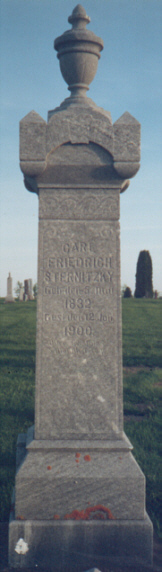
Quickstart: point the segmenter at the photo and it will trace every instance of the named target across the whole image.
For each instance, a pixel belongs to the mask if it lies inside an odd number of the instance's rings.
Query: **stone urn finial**
[[[103,48],[103,43],[102,39],[96,36],[93,32],[86,29],[86,25],[91,21],[85,10],[79,3],[74,9],[71,16],[69,16],[68,20],[72,25],[72,29],[67,31],[61,36],[55,39],[54,47],[58,53],[57,56],[59,58],[61,71],[64,78],[73,97],[85,96],[90,84],[95,76],[97,70],[98,60],[100,57],[100,52]]]
[[[80,3],[74,9],[71,16],[69,16],[68,21],[68,22],[72,24],[73,28],[78,29],[84,28],[85,29],[87,24],[91,21],[89,16],[87,15],[85,10]]]

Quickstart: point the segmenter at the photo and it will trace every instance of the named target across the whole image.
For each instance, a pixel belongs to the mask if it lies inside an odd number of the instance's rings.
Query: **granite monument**
[[[38,565],[50,569],[80,571],[86,569],[104,566],[109,563],[152,563],[152,525],[145,509],[145,477],[133,457],[131,444],[123,431],[121,290],[120,285],[120,246],[119,213],[120,194],[128,188],[129,180],[138,172],[140,157],[140,123],[126,111],[113,126],[110,113],[98,107],[85,93],[95,74],[103,45],[102,40],[86,27],[90,20],[82,6],[78,4],[69,18],[72,28],[56,39],[55,46],[63,75],[71,94],[59,107],[49,112],[47,124],[34,110],[20,121],[20,166],[25,178],[26,189],[39,195],[39,233],[35,414],[35,426],[18,439],[15,491],[15,504],[10,521],[9,562],[14,567]]]

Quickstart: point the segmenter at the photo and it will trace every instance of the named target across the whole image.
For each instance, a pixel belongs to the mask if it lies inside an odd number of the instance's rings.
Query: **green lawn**
[[[141,467],[146,477],[146,500],[147,510],[153,522],[156,531],[161,537],[160,514],[160,503],[161,475],[162,469],[160,457],[160,419],[162,388],[162,300],[140,299],[129,298],[122,300],[123,320],[123,356],[124,374],[123,378],[124,390],[124,400],[125,432],[130,439],[134,447],[133,453],[137,461]]]
[[[162,300],[128,298],[123,300],[123,366],[136,366],[143,365],[151,367],[162,367],[162,353],[161,349],[162,345]]]
[[[0,298],[0,344],[1,348],[0,363],[0,465],[0,520],[8,520],[11,494],[15,476],[15,452],[17,437],[19,432],[25,432],[28,427],[33,424],[34,416],[34,391],[35,369],[35,346],[36,324],[36,301],[26,303],[4,304],[4,300]]]
[[[161,332],[162,316],[162,300],[129,299],[123,299],[123,354],[124,376],[124,398],[125,430],[134,447],[134,455],[145,474],[147,487],[147,509],[156,530],[160,536],[160,405],[162,374]],[[0,363],[1,369],[0,392],[1,423],[0,430],[0,486],[1,490],[0,507],[0,520],[8,520],[11,494],[15,476],[15,450],[18,433],[25,432],[28,427],[33,424],[34,416],[35,345],[36,313],[36,302],[4,304],[4,300],[0,298],[0,311],[1,329],[0,333],[1,353]]]

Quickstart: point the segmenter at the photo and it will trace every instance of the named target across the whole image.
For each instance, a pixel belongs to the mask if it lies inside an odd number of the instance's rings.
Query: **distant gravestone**
[[[28,292],[29,300],[33,300],[33,290],[32,279],[28,279]]]
[[[32,300],[33,300],[33,294],[32,279],[28,279],[24,280],[24,299],[25,301]]]
[[[5,299],[5,303],[10,303],[15,302],[15,299],[13,298],[12,291],[12,278],[10,272],[7,279],[7,295]]]
[[[24,289],[22,285],[20,288],[19,297],[19,301],[23,301],[24,299]]]
[[[27,189],[39,193],[39,237],[35,413],[35,428],[29,430],[26,437],[19,438],[18,465],[21,460],[16,476],[15,491],[15,511],[10,521],[9,546],[9,566],[41,566],[48,570],[54,566],[61,571],[81,572],[85,569],[105,566],[110,562],[118,563],[152,562],[152,525],[145,511],[145,479],[131,452],[132,447],[123,430],[122,359],[119,209],[120,195],[129,185],[128,179],[138,172],[140,155],[140,124],[127,112],[113,126],[110,113],[99,108],[85,94],[94,76],[103,45],[103,41],[85,28],[90,19],[79,4],[68,19],[73,28],[55,40],[61,69],[72,95],[48,115],[48,124],[33,111],[20,122],[20,159]],[[22,449],[26,454],[22,463]]]
[[[26,280],[28,279],[24,280],[24,300],[27,301],[28,299],[28,280]]]

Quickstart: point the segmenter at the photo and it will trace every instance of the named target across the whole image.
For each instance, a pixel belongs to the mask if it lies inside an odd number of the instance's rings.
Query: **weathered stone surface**
[[[20,166],[24,174],[28,174],[31,176],[37,176],[41,172],[42,172],[45,166],[46,148],[46,130],[47,124],[34,110],[27,115],[20,121]]]
[[[88,147],[84,145],[63,145],[49,155],[45,171],[37,180],[40,201],[39,276],[39,297],[37,345],[37,370],[35,435],[36,439],[71,438],[111,438],[122,433],[122,383],[121,360],[121,343],[119,339],[121,335],[119,237],[118,219],[119,215],[119,181],[113,177],[111,156],[106,150],[92,143]],[[57,186],[53,183],[61,172],[63,187]],[[71,188],[70,179],[75,177],[79,182]],[[63,225],[60,219],[65,220]]]
[[[40,326],[38,333],[38,345],[41,349],[37,362],[36,417],[35,438],[111,438],[123,429],[120,425],[121,403],[116,397],[121,394],[121,374],[116,347],[116,337],[120,335],[116,325],[120,323],[120,310],[116,300],[120,297],[119,284],[119,236],[117,223],[83,222],[68,221],[62,225],[61,221],[44,220],[40,222],[40,237],[39,246],[41,259],[43,254],[43,267],[40,265],[39,282],[40,311],[37,316]],[[46,376],[46,384],[43,383]]]
[[[34,566],[39,566],[49,570],[53,570],[53,566],[61,572],[63,572],[69,567],[71,572],[82,572],[89,567],[101,567],[120,563],[121,566],[126,563],[132,565],[132,571],[134,566],[142,564],[144,555],[145,560],[145,564],[151,564],[151,560],[150,556],[152,549],[152,525],[147,515],[143,520],[110,521],[102,522],[93,521],[89,522],[63,521],[22,521],[10,520],[9,557],[9,565],[20,568]],[[23,538],[27,544],[29,549],[24,555],[18,555],[15,551],[15,547],[19,538]]]
[[[44,451],[30,451],[16,476],[16,493],[15,514],[17,519],[21,515],[27,520],[52,520],[56,514],[62,520],[74,511],[84,511],[89,507],[101,506],[109,509],[116,520],[127,519],[143,520],[145,511],[145,478],[130,452],[103,451],[98,451],[85,448],[84,452],[80,449],[72,451],[49,450],[44,447]],[[66,447],[66,441],[63,446]]]
[[[111,156],[112,167],[111,178],[117,179],[119,187],[124,180],[133,177],[139,169],[140,151],[140,124],[127,111],[112,127],[111,115],[95,105],[89,98],[81,97],[74,103],[75,98],[65,100],[61,106],[55,110],[49,112],[49,121],[48,125],[37,113],[33,112],[25,117],[20,123],[20,166],[25,175],[35,177],[44,174],[51,159],[54,154],[57,162],[57,153],[61,153],[61,146],[69,143],[78,145],[85,144],[87,153],[89,145],[97,144],[100,149],[100,154],[104,150],[108,152]],[[71,172],[71,182],[76,175],[76,170]],[[107,183],[110,178],[110,172],[107,176]],[[27,141],[24,137],[27,132]],[[57,183],[57,176],[55,180]]]
[[[113,125],[114,135],[114,157],[115,161],[136,162],[140,162],[140,135],[141,127],[139,122],[132,116],[126,111]]]
[[[57,112],[50,112],[49,121],[47,128],[47,153],[51,151],[51,149],[56,147],[64,143],[71,142],[72,144],[77,143],[85,143],[94,142],[104,148],[112,154],[113,154],[113,130],[112,126],[111,115],[99,108],[90,100],[84,98],[84,102],[81,104],[73,104],[64,109],[64,106],[60,107]],[[64,124],[64,129],[62,129],[62,124]]]
[[[60,63],[61,72],[65,80],[69,85],[69,90],[73,93],[77,94],[81,93],[85,94],[88,88],[96,73],[98,62],[100,56],[99,52],[103,49],[103,41],[92,32],[87,30],[86,27],[90,20],[82,6],[78,4],[74,9],[68,20],[72,25],[72,30],[68,30],[61,36],[55,39],[54,46],[58,52],[58,56]]]
[[[130,178],[134,176],[138,171],[140,167],[140,164],[137,162],[126,162],[122,161],[124,162],[114,162],[114,167],[119,176],[123,177],[123,179],[130,177],[128,178]]]
[[[26,455],[26,447],[27,435],[24,433],[18,435],[16,451],[16,471],[19,468]]]
[[[56,44],[60,58],[64,57],[64,63],[75,61],[72,72],[76,80],[71,84],[71,72],[68,80],[72,94],[56,109],[49,112],[47,125],[34,111],[22,120],[20,134],[21,168],[25,175],[25,184],[28,189],[39,194],[39,228],[38,275],[36,377],[35,406],[35,429],[29,431],[25,443],[24,436],[18,441],[17,468],[15,490],[15,512],[10,524],[10,566],[44,566],[62,571],[69,568],[73,572],[81,572],[89,567],[103,566],[110,562],[152,562],[152,526],[145,512],[145,478],[131,453],[131,445],[123,431],[122,360],[120,273],[119,196],[129,185],[129,179],[139,168],[140,125],[127,112],[112,126],[111,115],[98,107],[84,95],[91,77],[89,69],[89,55],[84,79],[76,70],[79,61],[84,62],[93,36],[90,32],[88,47],[84,25],[87,18],[84,8],[77,6],[70,20],[74,25],[73,30],[58,38]],[[21,536],[29,548],[23,556],[15,553],[15,546]],[[90,55],[98,59],[101,43],[97,37]],[[75,41],[69,44],[70,37]]]
[[[44,184],[48,189],[51,185],[62,185],[66,190],[68,185],[75,187],[79,184],[83,192],[83,186],[86,185],[89,192],[89,185],[93,186],[93,188],[98,185],[109,186],[111,180],[113,185],[119,188],[119,177],[114,174],[113,163],[111,154],[101,146],[97,144],[91,143],[88,145],[77,143],[72,145],[69,141],[67,143],[51,150],[46,161],[46,168],[41,176],[37,178],[38,187],[41,188]],[[62,215],[64,215],[65,207]]]
[[[145,481],[144,476],[130,452],[131,444],[124,434],[123,439],[113,440],[68,440],[33,440],[33,427],[28,431],[26,445],[28,453],[23,464],[22,463],[24,452],[24,435],[19,437],[17,451],[17,463],[16,488],[15,511],[16,519],[22,515],[24,519],[43,520],[51,520],[56,515],[61,519],[75,510],[84,511],[89,507],[100,506],[109,508],[115,520],[128,519],[143,519],[145,506]]]
[[[111,220],[117,220],[119,213],[119,193],[114,193],[114,188],[106,189],[100,185],[100,195],[97,189],[93,186],[82,189],[78,182],[78,186],[69,184],[70,189],[68,189],[60,184],[53,190],[53,188],[49,189],[48,196],[45,189],[41,188],[39,195],[39,214],[40,220],[50,220],[52,211],[54,212],[55,220],[59,220],[64,210],[64,220],[68,220],[73,216],[75,221],[83,220],[93,220],[97,220],[106,221],[109,215],[111,216]],[[80,174],[77,169],[77,177],[79,180]],[[58,177],[61,169],[58,169]],[[70,180],[70,172],[66,174],[68,175]]]

